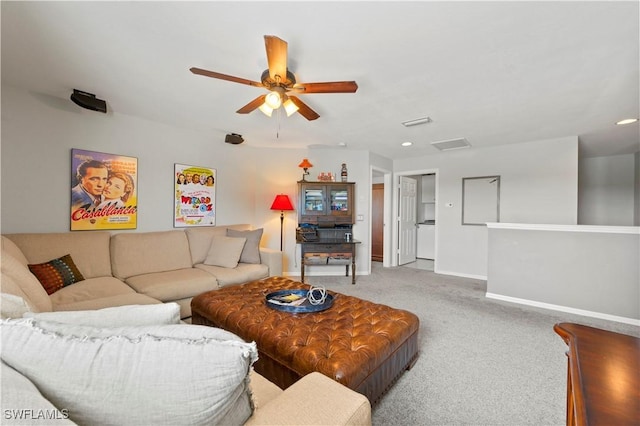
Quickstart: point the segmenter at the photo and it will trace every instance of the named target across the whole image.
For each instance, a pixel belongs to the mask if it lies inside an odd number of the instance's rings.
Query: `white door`
[[[400,176],[399,222],[399,240],[398,245],[399,249],[398,258],[398,264],[401,265],[416,261],[417,239],[417,224],[416,220],[417,210],[417,180],[406,176]]]

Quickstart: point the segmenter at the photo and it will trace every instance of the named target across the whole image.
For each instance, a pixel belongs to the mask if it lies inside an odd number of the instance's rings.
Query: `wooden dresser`
[[[635,337],[577,324],[569,323],[559,323],[554,326],[554,330],[568,344],[567,417],[567,425],[609,425],[613,426],[640,425],[640,339]]]

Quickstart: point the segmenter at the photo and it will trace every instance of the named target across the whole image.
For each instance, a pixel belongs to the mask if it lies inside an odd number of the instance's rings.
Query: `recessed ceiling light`
[[[615,123],[618,125],[621,125],[633,123],[638,121],[638,119],[636,118],[632,118],[628,119],[624,119]]]
[[[407,147],[413,145],[413,143],[411,142],[406,141],[408,142],[404,142],[401,144],[403,147]]]
[[[401,124],[407,127],[423,124],[429,123],[432,121],[430,117],[422,117],[420,118],[419,118],[402,122]]]

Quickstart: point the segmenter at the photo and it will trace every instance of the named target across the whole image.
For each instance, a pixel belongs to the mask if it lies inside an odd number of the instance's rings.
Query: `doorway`
[[[384,183],[374,183],[372,186],[372,220],[371,224],[372,228],[371,233],[371,261],[378,262],[384,262]]]
[[[438,225],[436,205],[437,201],[438,169],[425,169],[398,173],[393,180],[394,192],[393,217],[397,219],[393,221],[393,232],[394,238],[392,250],[398,255],[393,256],[393,266],[406,266],[419,269],[431,270],[437,272],[437,243]],[[412,226],[419,231],[415,239],[401,228],[400,224],[402,221],[401,216],[410,216],[402,208],[408,203],[403,203],[402,196],[402,182],[407,180],[408,177],[419,181],[416,189],[417,199],[415,207],[415,220],[411,223],[405,223],[403,228],[407,229]],[[416,255],[412,261],[407,262],[408,257],[402,251],[413,251]],[[427,236],[430,241],[425,241]],[[424,244],[428,244],[427,249]]]

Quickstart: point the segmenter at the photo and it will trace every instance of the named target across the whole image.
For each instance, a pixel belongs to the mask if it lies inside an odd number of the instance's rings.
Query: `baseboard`
[[[449,271],[445,271],[438,269],[433,271],[438,274],[456,276],[460,277],[474,279],[487,281],[487,276],[471,274],[467,274],[456,272]]]
[[[344,272],[340,273],[333,272],[329,271],[324,271],[309,273],[309,271],[305,271],[305,277],[310,276],[342,276],[348,278],[344,274]],[[293,271],[289,272],[287,271],[283,271],[282,276],[289,277],[300,277],[300,271]],[[361,271],[358,269],[356,273],[356,281],[359,276],[371,275],[371,271]],[[348,276],[351,277],[351,272]]]
[[[628,324],[638,326],[640,326],[640,320],[631,318],[617,316],[598,312],[585,310],[559,305],[551,304],[524,299],[501,295],[487,292],[485,296],[489,298],[509,302],[531,306],[546,309],[574,314],[601,319]]]

